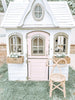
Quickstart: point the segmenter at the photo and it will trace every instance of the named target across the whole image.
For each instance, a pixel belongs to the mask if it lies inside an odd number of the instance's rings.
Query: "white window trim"
[[[9,36],[9,54],[14,53],[19,54],[23,54],[23,40],[21,35],[13,34]],[[21,40],[21,44],[10,44],[11,42],[11,38],[14,36],[19,37]],[[11,52],[11,45],[15,45],[16,46],[20,45],[21,47],[22,52],[17,52],[17,49],[16,52]]]
[[[68,54],[68,35],[65,33],[56,33],[54,36],[54,52],[55,56],[57,54],[62,54],[63,53]],[[62,36],[66,37],[67,41],[66,39],[66,51],[64,52],[55,52],[55,40],[58,36]]]
[[[31,55],[34,56],[45,56],[45,39],[43,37],[39,36],[36,36],[32,38],[31,43]],[[33,53],[33,40],[37,38],[39,38],[40,37],[43,41],[43,46],[40,46],[43,47],[43,54],[38,53],[36,54]],[[38,45],[39,46],[39,42]],[[36,45],[36,47],[37,47],[37,46]],[[39,50],[38,49],[38,51],[39,51]],[[39,47],[38,47],[38,48],[39,48]]]

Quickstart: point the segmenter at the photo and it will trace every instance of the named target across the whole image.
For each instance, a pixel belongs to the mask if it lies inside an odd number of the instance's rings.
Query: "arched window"
[[[34,7],[33,11],[33,15],[35,20],[41,20],[43,18],[43,14],[44,12],[42,6],[39,4],[38,4]]]
[[[68,38],[67,34],[63,33],[57,33],[54,37],[54,53],[61,53],[59,54],[63,53],[67,54],[68,44]]]
[[[32,55],[44,55],[44,46],[45,48],[44,39],[42,37],[38,36],[36,38],[35,36],[32,40]]]
[[[22,45],[22,37],[21,37],[17,35],[13,35],[9,37],[9,47],[10,53],[22,53],[22,48],[23,50]]]

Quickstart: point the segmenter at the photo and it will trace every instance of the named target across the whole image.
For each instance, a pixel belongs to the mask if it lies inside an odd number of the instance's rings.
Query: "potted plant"
[[[70,64],[70,57],[65,55],[64,53],[62,54],[58,54],[55,56],[53,56],[53,59],[56,61],[60,59],[60,58],[64,58],[67,62],[67,64]],[[60,63],[63,64],[63,61]]]
[[[19,56],[19,54],[13,53],[11,53],[9,58],[8,56],[7,59],[7,63],[11,63],[18,64],[22,64],[24,61],[24,56]]]

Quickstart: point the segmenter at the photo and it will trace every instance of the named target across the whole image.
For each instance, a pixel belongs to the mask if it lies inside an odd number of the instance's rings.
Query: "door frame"
[[[29,64],[28,59],[28,35],[34,32],[43,32],[49,35],[49,40],[48,44],[49,42],[48,49],[48,56],[50,56],[50,33],[49,33],[45,31],[41,31],[37,30],[38,31],[32,31],[27,33],[26,35],[27,47],[27,80],[29,80],[29,71],[28,62]],[[49,67],[48,69],[48,80],[49,78]],[[33,58],[35,58],[34,56]],[[32,52],[32,51],[31,50],[31,52]],[[41,57],[40,56],[40,58],[41,58]],[[47,56],[47,58],[48,58],[48,57]]]

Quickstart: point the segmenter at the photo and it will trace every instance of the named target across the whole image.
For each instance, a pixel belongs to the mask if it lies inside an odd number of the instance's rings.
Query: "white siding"
[[[10,81],[13,80],[11,81],[16,81],[17,80],[22,81],[27,80],[27,72],[26,65],[24,64],[8,64],[8,77]]]
[[[66,81],[68,81],[68,78],[69,74],[68,76],[69,72],[69,65],[68,65],[65,67],[61,68],[61,74],[65,76],[66,77]],[[60,73],[59,70],[60,69],[56,67],[53,73]],[[49,69],[49,73],[51,76],[51,72],[53,68],[51,66]]]

